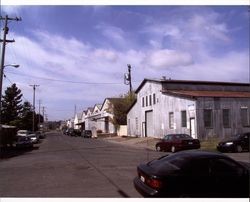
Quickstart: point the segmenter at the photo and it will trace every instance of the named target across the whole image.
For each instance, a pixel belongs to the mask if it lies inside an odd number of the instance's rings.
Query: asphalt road
[[[136,175],[136,166],[141,163],[146,162],[163,154],[139,148],[131,147],[109,142],[99,139],[84,139],[80,137],[71,137],[63,135],[60,133],[49,133],[45,139],[33,149],[20,153],[11,155],[7,158],[0,160],[0,197],[141,197],[136,191],[133,186],[133,179]]]
[[[137,175],[136,170],[137,165],[148,161],[163,155],[165,153],[153,151],[143,148],[127,145],[109,142],[102,139],[84,139],[80,137],[72,137],[63,135],[60,133],[49,133],[45,139],[31,150],[24,151],[10,154],[5,158],[0,160],[0,197],[64,197],[62,198],[71,197],[98,197],[107,198],[118,197],[141,197],[133,187],[133,178]],[[226,154],[237,160],[242,161],[249,162],[249,152],[238,154],[232,153]]]

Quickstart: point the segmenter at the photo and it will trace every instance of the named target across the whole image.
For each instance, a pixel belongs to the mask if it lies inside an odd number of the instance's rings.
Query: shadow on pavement
[[[39,146],[34,146],[30,148],[23,148],[9,147],[1,148],[0,153],[0,159],[6,159],[11,158],[22,155],[26,153],[34,150],[38,150],[39,148]]]

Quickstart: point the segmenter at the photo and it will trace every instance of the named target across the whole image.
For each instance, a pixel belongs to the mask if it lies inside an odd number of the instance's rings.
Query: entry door
[[[153,111],[147,111],[145,112],[146,124],[146,131],[145,136],[149,137],[153,137]]]
[[[145,123],[146,122],[142,122],[142,137],[146,137]]]
[[[195,118],[190,118],[190,131],[191,137],[196,138],[197,138],[197,136],[195,128],[196,128],[195,125]]]
[[[109,117],[105,117],[105,133],[109,133]]]

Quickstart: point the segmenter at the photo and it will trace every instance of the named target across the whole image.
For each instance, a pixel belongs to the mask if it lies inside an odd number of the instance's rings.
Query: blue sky
[[[32,102],[32,89],[29,84],[40,84],[36,92],[36,106],[38,110],[38,99],[45,107],[49,120],[68,119],[74,115],[74,105],[77,105],[77,112],[103,102],[104,98],[118,96],[128,91],[128,86],[123,84],[123,77],[127,70],[127,64],[131,64],[133,86],[135,90],[144,78],[160,78],[164,75],[168,78],[177,79],[235,82],[249,82],[249,15],[247,6],[1,6],[1,16],[5,15],[22,17],[22,21],[18,22],[13,21],[9,25],[10,30],[7,39],[15,39],[15,43],[8,44],[6,50],[6,59],[5,64],[20,63],[20,68],[16,69],[9,67],[5,68],[4,88],[15,82],[22,91],[25,99]],[[4,25],[1,21],[1,30]]]

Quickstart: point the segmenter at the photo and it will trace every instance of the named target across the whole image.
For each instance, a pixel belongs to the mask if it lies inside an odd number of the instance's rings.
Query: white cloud
[[[21,10],[22,6],[16,6],[18,5],[13,6],[12,4],[12,6],[4,5],[5,6],[1,6],[1,9],[4,14],[9,15],[17,15],[17,13]]]
[[[107,60],[111,62],[116,62],[118,58],[117,54],[114,51],[101,49],[97,49],[96,51],[95,49],[93,56],[99,58],[97,59],[102,59]]]
[[[145,60],[145,63],[150,67],[158,69],[165,69],[170,67],[187,66],[192,64],[193,62],[192,57],[190,54],[183,52],[172,50],[165,49],[163,50],[159,50],[149,53]]]
[[[32,31],[33,37],[27,37],[16,34],[14,36],[16,43],[7,47],[7,52],[13,54],[7,54],[6,63],[16,63],[21,65],[19,69],[8,69],[6,73],[12,82],[17,82],[20,86],[25,97],[31,100],[33,91],[29,85],[35,83],[40,85],[37,91],[37,98],[41,98],[51,111],[49,116],[54,116],[53,109],[61,105],[68,109],[72,106],[72,111],[68,113],[63,112],[64,116],[68,118],[73,112],[74,104],[87,107],[102,102],[105,97],[117,96],[128,91],[128,86],[123,85],[123,76],[127,71],[127,64],[131,64],[132,68],[132,80],[141,82],[145,78],[160,78],[164,75],[173,79],[182,79],[247,82],[249,74],[249,50],[238,52],[234,51],[221,53],[217,58],[213,51],[216,50],[217,44],[226,45],[232,41],[230,34],[231,30],[221,19],[219,14],[205,12],[203,13],[197,13],[186,18],[179,18],[174,21],[169,21],[161,22],[153,20],[147,23],[148,26],[140,32],[135,33],[131,31],[126,32],[121,28],[105,24],[100,24],[95,27],[101,33],[102,37],[97,39],[104,43],[102,47],[97,47],[87,42],[73,37],[67,38],[60,35],[55,35],[48,32],[36,31]],[[88,85],[73,83],[58,82],[50,80],[43,80],[35,77],[43,77],[60,80],[90,82],[93,84]],[[7,74],[9,70],[18,74],[23,74],[30,75],[30,77],[24,77],[20,75]],[[94,84],[92,83],[119,83],[114,85],[104,85]],[[135,89],[139,83],[133,83]]]

